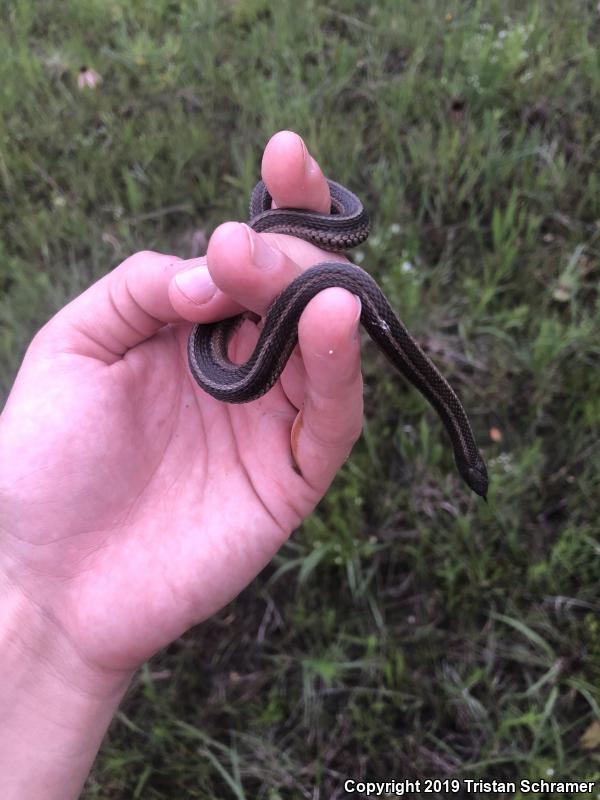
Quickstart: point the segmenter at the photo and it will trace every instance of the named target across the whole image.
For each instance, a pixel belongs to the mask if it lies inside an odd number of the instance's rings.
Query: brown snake
[[[343,287],[358,296],[362,303],[361,321],[370,336],[391,362],[427,399],[439,415],[451,439],[458,471],[473,491],[485,498],[488,486],[487,468],[476,444],[466,412],[453,389],[412,337],[395,313],[376,282],[367,272],[352,264],[322,262],[308,269],[290,283],[270,306],[254,352],[245,364],[233,364],[228,357],[228,342],[243,318],[239,316],[214,323],[194,325],[188,343],[188,357],[191,373],[202,389],[217,399],[230,403],[245,403],[256,399],[268,391],[278,379],[298,339],[297,327],[300,316],[306,305],[319,292],[328,287]],[[271,198],[262,180],[253,191],[250,204],[250,227],[259,232],[269,231],[297,236],[331,252],[340,252],[361,244],[369,236],[369,219],[361,201],[346,188],[332,181],[328,181],[331,194],[331,215],[286,208],[271,209]]]

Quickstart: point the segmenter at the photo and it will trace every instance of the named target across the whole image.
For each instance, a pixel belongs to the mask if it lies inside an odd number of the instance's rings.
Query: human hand
[[[362,421],[362,387],[359,364],[358,301],[343,289],[328,289],[313,299],[304,312],[299,327],[299,347],[273,390],[256,402],[240,406],[225,405],[204,394],[195,384],[187,368],[186,345],[190,327],[184,320],[207,322],[248,309],[261,314],[299,271],[323,259],[323,252],[310,244],[283,235],[257,234],[239,223],[226,223],[213,232],[206,257],[191,263],[155,253],[137,253],[55,315],[33,339],[0,420],[0,590],[19,596],[19,620],[42,619],[52,653],[70,652],[91,673],[130,673],[155,651],[230,601],[266,564],[322,496],[359,435]],[[271,139],[265,151],[261,172],[276,204],[328,211],[329,187],[297,135],[284,131]],[[235,360],[246,360],[257,338],[257,327],[247,321],[236,334],[231,351]],[[202,305],[189,298],[213,290],[209,272],[219,289]]]

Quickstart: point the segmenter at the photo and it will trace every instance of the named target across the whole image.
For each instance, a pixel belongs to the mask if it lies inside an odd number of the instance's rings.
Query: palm
[[[46,388],[39,374],[25,376],[38,386],[36,407],[30,409],[31,428],[14,443],[15,451],[5,460],[25,476],[39,475],[30,492],[38,501],[24,517],[21,510],[11,538],[14,558],[26,568],[43,569],[45,575],[71,587],[56,612],[59,624],[86,648],[89,659],[107,666],[131,666],[224,604],[264,565],[317,499],[290,466],[289,429],[294,413],[280,388],[260,402],[244,406],[224,406],[195,389],[183,360],[188,325],[167,327],[129,352],[123,360],[111,365],[77,355],[64,356]],[[46,480],[47,473],[62,475],[69,492],[67,508],[56,508],[60,524],[52,512],[56,484]],[[278,413],[265,419],[263,404],[277,405]],[[60,405],[48,401],[48,393],[62,397]],[[46,508],[43,526],[39,525],[39,508]],[[20,536],[20,531],[36,531],[35,538]],[[37,547],[51,540],[51,547]]]

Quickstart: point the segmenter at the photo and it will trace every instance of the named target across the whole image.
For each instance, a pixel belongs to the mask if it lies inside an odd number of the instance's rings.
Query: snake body
[[[466,412],[453,389],[406,329],[376,282],[368,273],[355,265],[335,262],[322,262],[308,269],[290,283],[268,309],[255,351],[244,364],[233,364],[228,357],[228,342],[244,315],[214,323],[194,325],[188,343],[188,359],[191,373],[202,389],[217,399],[230,403],[250,402],[265,394],[278,379],[298,339],[297,327],[300,316],[309,301],[323,289],[335,286],[345,288],[359,297],[362,305],[361,322],[370,336],[397,370],[418,389],[438,413],[450,437],[458,471],[472,490],[485,498],[488,486],[487,469],[476,443]],[[268,231],[289,234],[306,240],[331,252],[345,251],[365,241],[369,234],[369,219],[361,201],[347,189],[329,180],[332,206],[330,215],[295,209],[271,209],[271,197],[261,180],[253,191],[250,204],[250,227],[259,232]]]

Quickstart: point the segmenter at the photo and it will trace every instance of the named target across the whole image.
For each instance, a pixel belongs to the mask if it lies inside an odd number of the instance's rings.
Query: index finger
[[[317,162],[310,154],[302,138],[296,133],[289,131],[280,131],[273,136],[266,145],[262,161],[262,176],[276,207],[302,208],[328,214],[331,207],[331,201],[328,184]]]

